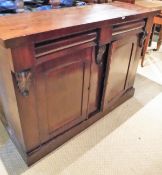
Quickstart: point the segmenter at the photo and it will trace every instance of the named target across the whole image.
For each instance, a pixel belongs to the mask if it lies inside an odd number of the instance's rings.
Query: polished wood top
[[[103,21],[109,22],[110,24],[117,22],[121,22],[121,20],[127,20],[128,16],[133,19],[140,17],[146,16],[151,14],[157,14],[158,12],[157,10],[144,8],[137,5],[130,4],[119,2],[115,2],[108,4],[99,4],[89,5],[81,7],[76,7],[45,11],[28,13],[21,14],[17,14],[13,15],[0,17],[0,44],[4,44],[5,41],[27,36],[44,32],[52,31],[61,29],[66,28],[66,29],[71,27],[84,25],[86,24],[99,23]]]

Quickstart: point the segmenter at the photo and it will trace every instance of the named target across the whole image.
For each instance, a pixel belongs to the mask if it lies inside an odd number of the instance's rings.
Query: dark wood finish
[[[133,96],[134,92],[133,86],[137,67],[149,20],[160,11],[144,9],[131,4],[117,2],[112,4],[92,5],[85,7],[58,10],[18,15],[7,17],[0,17],[0,34],[1,43],[0,48],[0,103],[3,109],[2,116],[2,120],[11,138],[16,145],[22,156],[29,166],[57,147],[99,119],[129,98]]]

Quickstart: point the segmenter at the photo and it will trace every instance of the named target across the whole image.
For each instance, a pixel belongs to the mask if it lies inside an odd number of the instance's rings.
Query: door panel
[[[109,55],[108,60],[109,58],[108,71],[108,79],[106,84],[105,97],[104,102],[105,108],[109,103],[109,102],[115,99],[125,92],[130,86],[128,82],[128,79],[132,79],[132,77],[130,77],[129,72],[131,72],[130,68],[133,69],[134,69],[134,65],[133,60],[136,60],[137,54],[139,48],[137,47],[138,45],[138,34],[137,34],[130,36],[128,40],[128,38],[124,38],[116,40],[117,41],[112,42],[112,45],[110,46]],[[135,74],[132,75],[135,77]],[[129,66],[132,65],[131,67]]]
[[[64,56],[53,59],[37,66],[35,71],[36,77],[36,84],[37,102],[39,114],[39,119],[40,131],[42,142],[44,142],[49,139],[62,133],[79,123],[85,120],[87,116],[88,96],[89,91],[90,71],[91,58],[92,52],[92,48],[88,48],[83,50],[75,52],[75,48],[74,52]]]
[[[83,117],[83,120],[86,114],[82,110],[83,87],[84,81],[83,83],[84,79],[83,73],[85,68],[84,67],[84,63],[80,61],[81,62],[76,62],[69,65],[64,66],[54,71],[47,74],[46,77],[46,90],[48,91],[46,99],[47,99],[47,113],[49,124],[49,132],[51,133],[62,126],[63,126],[70,121],[71,121],[79,117]],[[75,83],[75,87],[73,87],[73,82]]]

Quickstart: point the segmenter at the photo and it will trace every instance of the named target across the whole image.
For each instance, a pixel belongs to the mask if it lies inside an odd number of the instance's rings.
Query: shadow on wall
[[[139,102],[144,97],[140,92],[146,88],[143,83],[142,85],[143,77],[137,74],[137,81],[136,85],[138,89],[134,97],[129,100],[101,119],[66,143],[36,163],[32,166],[28,168],[20,156],[15,147],[11,141],[6,135],[5,131],[1,123],[0,126],[0,141],[0,158],[6,170],[9,175],[25,175],[30,174],[34,175],[38,174],[45,175],[52,174],[57,175],[65,169],[72,164],[98,144],[107,137],[116,129],[135,114],[139,110],[143,107],[146,102],[145,101]],[[147,98],[147,102],[153,98],[157,95],[159,90],[159,94],[162,91],[157,87],[156,83],[144,78],[147,86],[150,84],[154,84],[155,89],[154,89],[157,93],[153,92],[146,94],[152,96],[149,98]]]

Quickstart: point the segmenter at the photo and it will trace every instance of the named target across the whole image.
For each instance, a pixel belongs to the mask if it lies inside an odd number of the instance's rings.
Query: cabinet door
[[[118,99],[126,90],[132,86],[133,86],[133,83],[135,75],[138,62],[139,56],[141,56],[136,53],[140,53],[141,49],[138,46],[138,42],[139,36],[138,34],[134,34],[134,35],[124,38],[119,39],[113,42],[112,43],[109,50],[108,65],[108,77],[106,85],[105,95],[105,99],[104,104],[106,108],[112,100],[113,101],[118,100]],[[131,68],[130,70],[130,66],[131,64]],[[129,78],[129,83],[128,81]]]
[[[75,48],[69,53],[63,56],[59,56],[55,57],[50,61],[45,62],[37,66],[35,70],[36,88],[36,96],[37,100],[40,130],[41,137],[43,142],[55,136],[64,132],[72,127],[77,124],[85,120],[87,116],[88,96],[89,89],[90,69],[91,59],[92,55],[93,47],[90,47],[79,51],[75,51]]]

